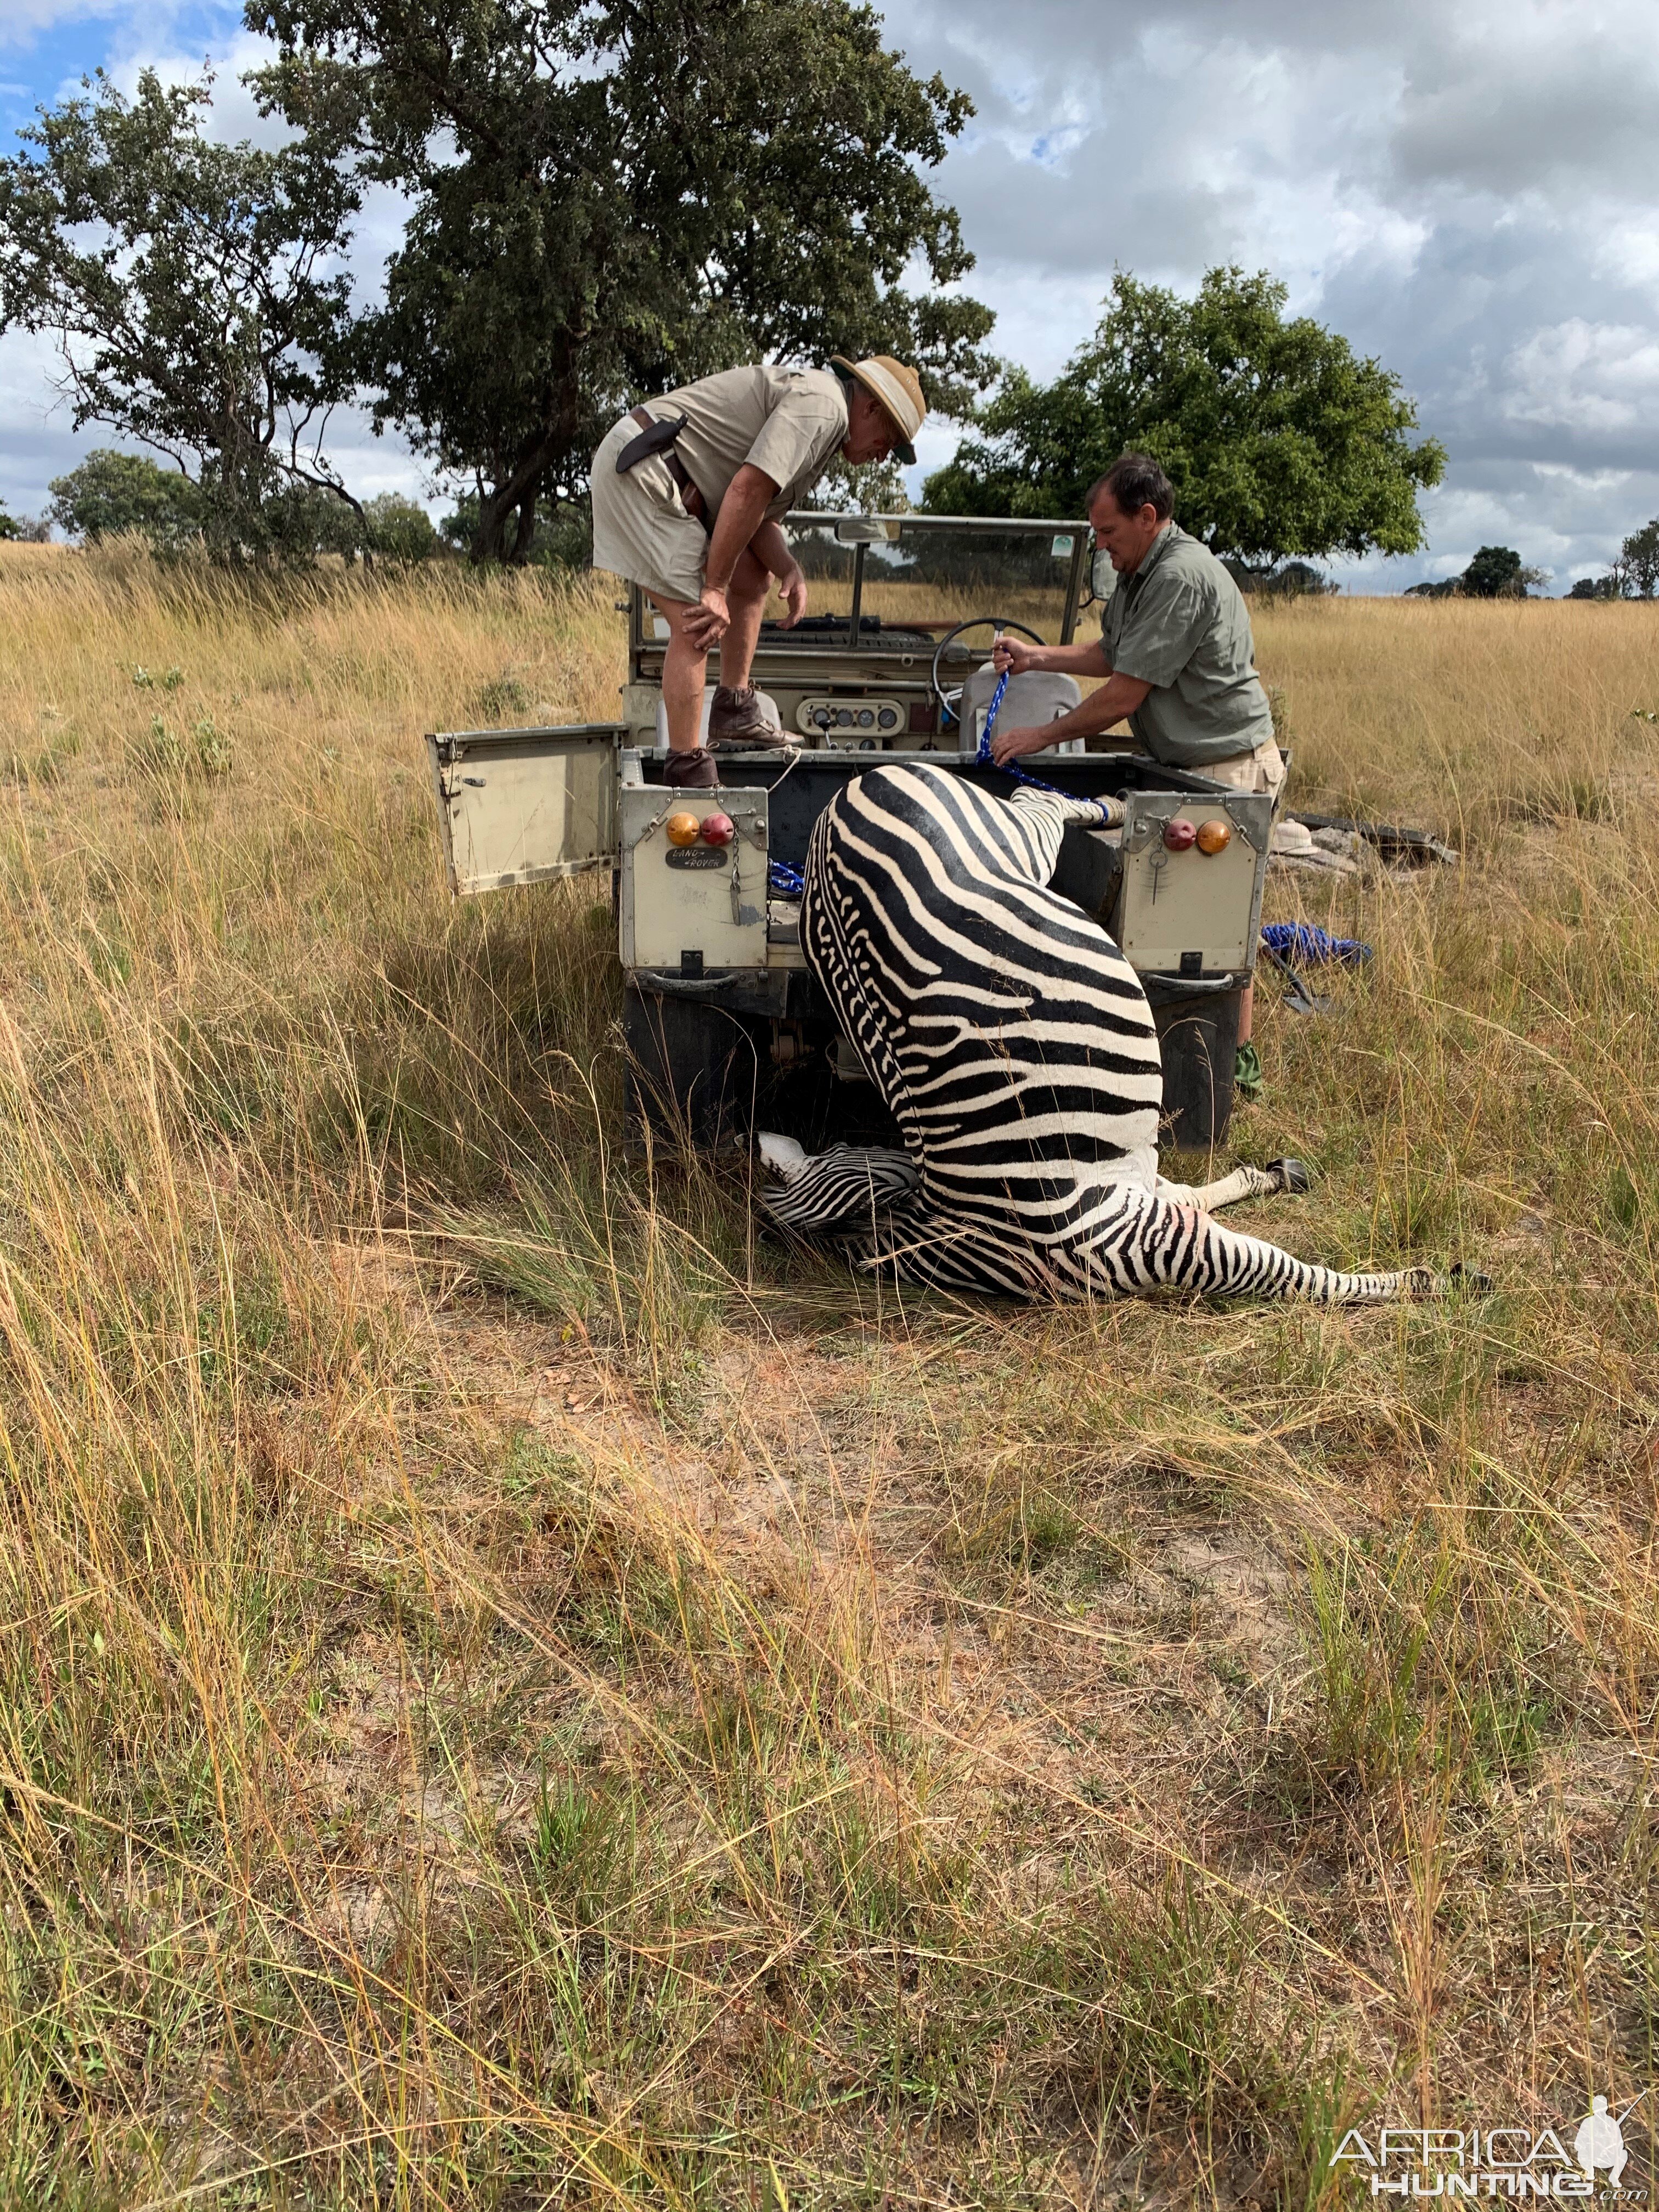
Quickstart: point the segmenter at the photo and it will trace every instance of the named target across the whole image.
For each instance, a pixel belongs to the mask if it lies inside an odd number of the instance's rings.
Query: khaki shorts
[[[593,529],[593,567],[611,572],[664,599],[696,604],[702,590],[708,539],[701,523],[687,513],[661,454],[649,456],[624,475],[617,475],[615,463],[623,447],[639,432],[637,424],[626,416],[608,434],[593,457],[591,478]]]
[[[1279,798],[1285,775],[1285,759],[1277,744],[1270,739],[1249,753],[1205,763],[1193,772],[1243,793],[1267,793]]]

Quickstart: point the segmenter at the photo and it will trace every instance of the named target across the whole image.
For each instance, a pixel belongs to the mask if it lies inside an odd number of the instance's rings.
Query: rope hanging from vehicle
[[[1072,793],[1030,775],[1010,762],[1001,771],[1025,787],[1075,801],[1079,799],[1098,809],[1103,828],[1120,827],[1123,817],[1120,802]],[[769,890],[773,896],[798,900],[805,894],[803,872],[778,859],[769,863]],[[1009,672],[1002,672],[988,709],[985,726],[980,738],[976,759],[979,764],[992,765],[990,737],[1008,684]]]
[[[1119,827],[1122,819],[1121,809],[1112,801],[1097,799],[1091,795],[1070,793],[1024,772],[1012,762],[1002,764],[1001,771],[1028,787],[1075,801],[1079,799],[1099,809],[1102,828]],[[979,740],[976,759],[979,764],[995,766],[991,755],[990,737],[1008,684],[1010,671],[1005,669],[1001,673],[988,711],[986,721]]]

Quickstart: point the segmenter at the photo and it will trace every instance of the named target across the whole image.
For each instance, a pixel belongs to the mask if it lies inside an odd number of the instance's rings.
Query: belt
[[[676,425],[670,417],[659,420],[652,416],[642,405],[631,410],[629,417],[645,434],[625,446],[617,463],[618,473],[624,473],[652,453],[659,453],[679,493],[684,511],[701,524],[706,535],[712,537],[714,526],[702,495],[674,448],[674,441],[685,426],[684,418]]]

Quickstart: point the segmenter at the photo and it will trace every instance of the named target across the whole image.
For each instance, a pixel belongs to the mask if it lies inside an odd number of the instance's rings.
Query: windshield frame
[[[1093,600],[1091,580],[1092,530],[1087,521],[1064,518],[959,516],[909,513],[864,514],[855,510],[811,508],[791,510],[782,518],[785,528],[824,530],[844,521],[883,526],[896,538],[900,532],[1037,538],[1070,535],[1073,542],[1063,588],[1064,604],[1058,643],[1064,647],[1074,642],[1080,615]],[[860,634],[868,540],[848,546],[854,560],[850,603],[844,632],[810,641],[803,638],[787,648],[769,623],[760,638],[757,659],[787,649],[792,661],[809,651],[828,657],[914,655],[915,646],[885,645],[878,638]],[[630,586],[629,669],[635,680],[659,681],[663,643],[651,630],[652,607],[637,584]],[[992,641],[988,635],[970,647],[971,658],[988,658]]]

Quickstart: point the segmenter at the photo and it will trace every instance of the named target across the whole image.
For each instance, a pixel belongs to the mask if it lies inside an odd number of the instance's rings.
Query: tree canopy
[[[96,421],[193,467],[203,493],[203,529],[225,550],[270,551],[269,504],[280,484],[301,480],[347,497],[322,452],[321,434],[330,408],[349,393],[348,279],[335,265],[361,195],[333,111],[316,100],[308,131],[276,151],[212,142],[201,127],[212,83],[169,88],[146,70],[131,101],[100,76],[20,132],[24,151],[0,161],[0,330],[19,327],[58,339],[77,429]]]
[[[1478,549],[1464,571],[1452,578],[1421,582],[1408,588],[1405,595],[1428,598],[1485,598],[1525,599],[1547,580],[1547,572],[1539,568],[1524,564],[1521,554],[1512,547],[1483,546]]]
[[[1460,580],[1463,596],[1487,598],[1525,596],[1526,573],[1520,552],[1511,548],[1484,545],[1477,550]]]
[[[1626,596],[1644,599],[1651,598],[1659,588],[1659,517],[1625,538],[1614,571],[1620,591]]]
[[[935,200],[924,179],[972,111],[939,76],[921,82],[882,42],[878,19],[849,0],[247,0],[246,22],[277,40],[283,58],[263,78],[267,96],[302,128],[317,109],[351,111],[362,176],[402,187],[415,201],[404,241],[388,264],[386,304],[361,328],[358,362],[381,426],[397,425],[443,472],[471,477],[479,496],[474,558],[529,553],[539,500],[579,495],[594,445],[630,401],[746,359],[889,349],[915,361],[934,405],[963,410],[992,374],[980,348],[993,317],[951,288],[971,266],[954,211]],[[906,269],[920,259],[932,281],[925,294],[905,289]]]
[[[1081,515],[1091,485],[1127,450],[1153,456],[1173,481],[1177,520],[1215,550],[1259,565],[1291,556],[1413,552],[1425,542],[1416,495],[1443,475],[1444,451],[1433,439],[1414,439],[1416,412],[1395,375],[1309,318],[1285,319],[1285,288],[1267,276],[1222,267],[1208,271],[1193,301],[1119,272],[1097,331],[1052,384],[1040,385],[1018,370],[1008,374],[951,463],[927,480],[924,503],[934,513]]]
[[[442,541],[425,509],[407,497],[393,492],[385,492],[371,499],[363,509],[368,550],[382,558],[403,564],[418,563],[439,553]]]
[[[198,488],[179,469],[163,469],[148,457],[108,449],[97,449],[72,471],[51,482],[50,518],[71,538],[94,542],[130,532],[142,534],[154,544],[171,550],[201,534],[201,500]]]

